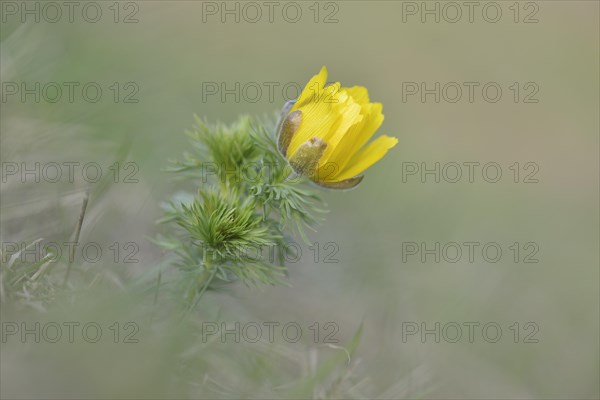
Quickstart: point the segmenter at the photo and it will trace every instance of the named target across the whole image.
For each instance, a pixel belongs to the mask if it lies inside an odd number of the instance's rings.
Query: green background
[[[337,323],[340,346],[350,341],[362,321],[364,329],[356,355],[355,385],[344,396],[395,398],[597,398],[599,393],[598,148],[599,116],[599,5],[593,1],[519,2],[519,23],[514,23],[514,2],[497,2],[503,13],[499,23],[488,23],[482,16],[480,3],[470,24],[466,11],[457,23],[402,14],[408,2],[380,1],[321,2],[316,24],[314,2],[297,2],[303,14],[296,24],[284,20],[280,3],[270,23],[262,1],[263,16],[255,23],[203,13],[202,1],[138,1],[136,7],[120,2],[119,23],[113,22],[112,2],[98,2],[104,14],[98,23],[87,23],[76,10],[74,22],[21,22],[19,16],[3,15],[1,64],[2,82],[98,82],[104,90],[100,102],[88,103],[77,90],[74,102],[21,101],[17,95],[1,101],[2,162],[96,161],[106,169],[116,160],[136,162],[138,184],[114,183],[102,187],[81,182],[24,184],[13,179],[2,183],[2,241],[63,240],[73,231],[85,187],[93,190],[81,239],[105,243],[134,241],[139,244],[138,263],[109,266],[126,281],[156,267],[166,256],[146,238],[156,235],[155,220],[162,215],[158,204],[183,187],[160,169],[189,147],[184,131],[194,126],[193,114],[230,123],[240,114],[272,115],[287,99],[281,88],[288,83],[301,86],[325,64],[331,81],[368,87],[372,101],[382,102],[385,120],[378,133],[397,137],[400,143],[367,173],[362,185],[350,192],[322,192],[330,210],[323,225],[308,236],[321,247],[319,258],[305,245],[301,261],[290,265],[289,286],[258,289],[236,285],[229,293],[208,294],[204,307],[218,312],[199,311],[199,318],[232,321],[296,321],[306,328],[315,321]],[[269,348],[259,362],[253,357],[258,345],[215,343],[212,353],[199,356],[206,375],[195,375],[184,384],[172,382],[187,351],[172,343],[195,343],[191,338],[180,339],[167,332],[141,329],[139,345],[42,344],[2,343],[2,397],[264,397],[264,387],[288,384],[284,376],[304,376],[302,367],[338,351],[309,341]],[[42,316],[51,320],[137,320],[136,305],[110,305],[107,294],[90,291]],[[479,247],[471,264],[465,254],[455,263],[402,255],[404,242],[427,243],[497,242],[504,252],[498,263],[485,262]],[[496,322],[504,329],[498,343],[488,343],[477,328],[473,344],[463,337],[456,343],[415,335],[402,340],[403,322],[433,327],[435,323]],[[496,162],[502,167],[502,179],[490,184],[476,167],[472,184],[465,175],[456,183],[415,175],[402,177],[408,162],[433,168],[435,163]],[[417,95],[403,100],[403,82],[434,84],[480,82],[472,104],[465,96],[454,103],[428,95],[423,103]],[[264,90],[257,102],[253,91],[236,102],[233,96],[204,95],[207,82],[228,85],[256,83]],[[110,84],[133,82],[139,89],[136,103],[113,102]],[[496,81],[504,91],[496,103],[483,100],[481,85]],[[523,263],[526,242],[536,242],[538,263]],[[526,322],[536,323],[538,343],[523,343]],[[338,244],[337,263],[323,262],[328,241]],[[523,183],[526,162],[537,164],[536,183]],[[537,103],[523,103],[528,81],[538,86]],[[3,320],[41,319],[37,313],[3,315]],[[518,321],[522,335],[516,344],[509,326]],[[516,264],[509,246],[518,241],[522,249]],[[517,103],[509,87],[516,81],[522,89]],[[517,184],[510,166],[517,161],[522,171]],[[264,82],[278,83],[270,100]],[[133,11],[138,23],[123,23],[123,17]],[[522,22],[536,8],[537,23]],[[96,264],[81,267],[96,272],[103,268]],[[337,22],[323,23],[329,12]]]

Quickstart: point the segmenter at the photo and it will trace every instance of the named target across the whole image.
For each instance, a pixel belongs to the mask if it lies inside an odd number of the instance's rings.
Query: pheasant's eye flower
[[[295,172],[309,178],[314,182],[327,188],[346,189],[356,186],[363,178],[362,173],[379,160],[399,141],[395,137],[381,136],[366,144],[383,122],[382,103],[370,103],[367,88],[359,86],[343,89],[338,82],[325,86],[327,79],[327,70],[324,66],[320,72],[309,81],[296,101],[288,103],[284,108],[278,134],[278,148],[287,159]]]

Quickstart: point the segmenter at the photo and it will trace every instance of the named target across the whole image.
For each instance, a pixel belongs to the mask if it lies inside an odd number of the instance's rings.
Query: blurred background
[[[471,8],[461,3],[372,1],[226,2],[179,1],[77,2],[72,10],[58,2],[2,2],[1,54],[2,262],[7,264],[7,244],[71,240],[86,188],[91,192],[80,241],[100,243],[105,253],[100,262],[74,261],[75,294],[61,295],[50,305],[28,304],[27,289],[18,304],[3,298],[1,376],[3,398],[276,398],[281,397],[396,398],[599,398],[599,4],[588,1],[478,2]],[[385,120],[378,133],[397,137],[400,143],[368,173],[356,191],[321,193],[330,210],[324,223],[308,235],[314,246],[302,245],[302,258],[289,266],[289,287],[249,288],[235,284],[227,293],[207,293],[195,324],[182,324],[160,309],[167,296],[139,295],[127,283],[154,279],[169,257],[148,239],[156,235],[161,203],[182,187],[161,169],[189,147],[184,131],[194,126],[194,113],[211,121],[233,122],[239,114],[272,115],[326,64],[332,81],[368,87],[371,100],[383,103]],[[252,344],[200,340],[200,321],[296,322],[304,329],[301,341]],[[22,322],[100,322],[103,342],[35,340],[7,333]],[[334,322],[336,345],[316,343],[309,326]],[[113,343],[114,321],[124,336],[126,321],[136,322],[138,343]],[[76,163],[72,181],[65,174],[55,183],[48,163]],[[362,323],[362,336],[349,364],[344,352]],[[83,164],[95,162],[104,175],[95,183],[94,169],[83,171]],[[23,176],[21,167],[34,168],[37,161],[41,172]],[[125,262],[132,250],[136,262]]]

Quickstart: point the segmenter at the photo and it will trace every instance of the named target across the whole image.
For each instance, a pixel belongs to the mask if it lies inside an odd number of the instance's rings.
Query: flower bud
[[[396,138],[384,135],[370,141],[384,119],[381,103],[370,102],[367,89],[361,86],[341,87],[340,83],[327,85],[327,70],[324,66],[306,85],[298,99],[286,103],[282,110],[278,130],[277,147],[297,174],[307,177],[319,186],[334,189],[350,189],[359,184],[363,178],[362,173],[384,157],[398,142]]]

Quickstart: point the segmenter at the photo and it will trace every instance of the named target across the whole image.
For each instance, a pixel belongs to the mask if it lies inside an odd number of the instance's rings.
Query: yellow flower
[[[314,182],[327,188],[347,189],[356,186],[363,178],[362,173],[379,160],[399,141],[395,137],[381,136],[366,144],[383,122],[382,103],[370,103],[367,88],[359,86],[348,88],[341,87],[339,82],[326,86],[327,70],[324,66],[320,72],[309,81],[296,101],[285,105],[278,131],[278,148],[287,159],[295,172],[309,178]]]

